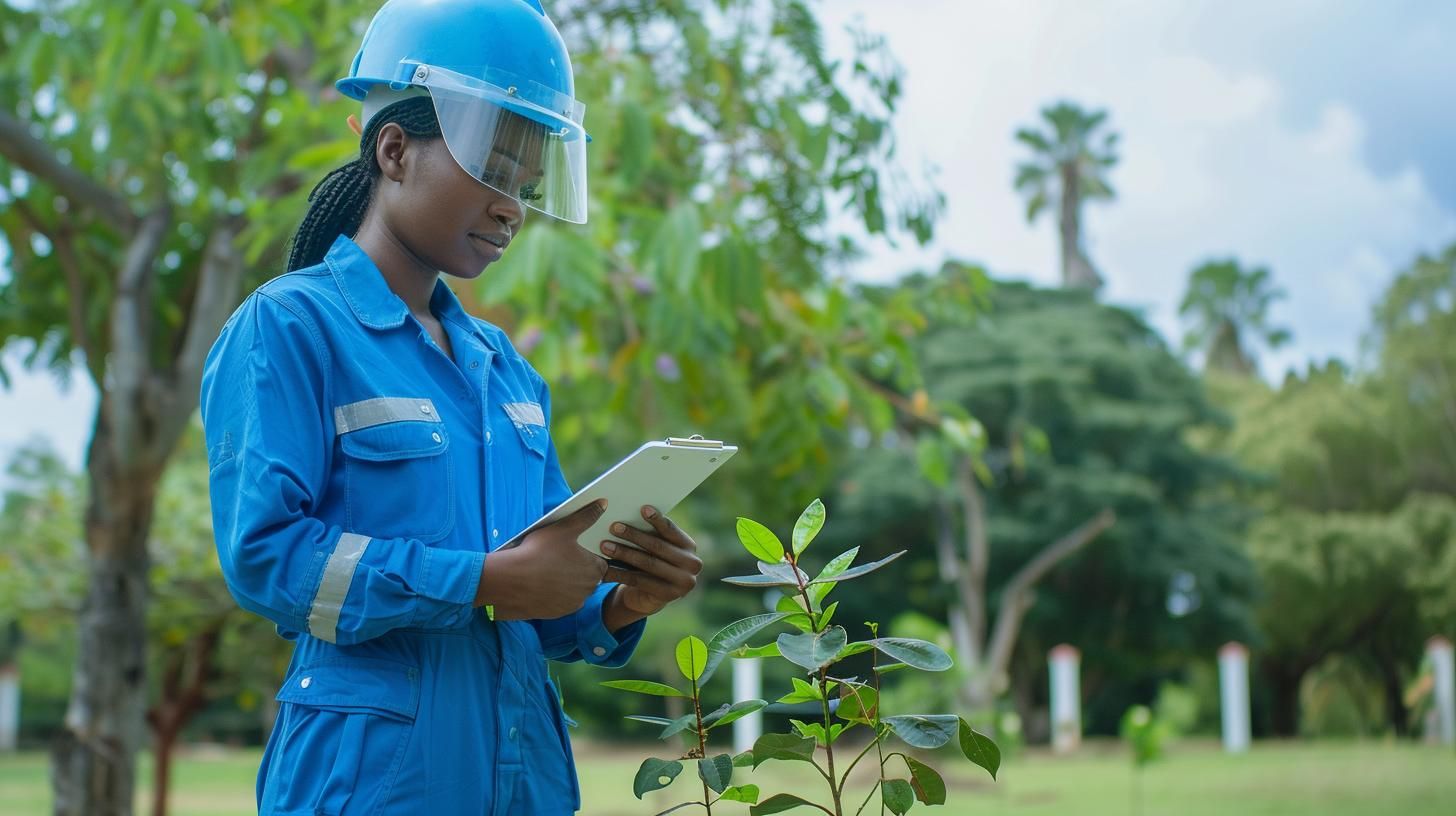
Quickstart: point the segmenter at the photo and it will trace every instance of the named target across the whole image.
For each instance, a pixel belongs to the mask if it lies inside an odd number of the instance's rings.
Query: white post
[[[0,752],[15,751],[17,747],[19,726],[20,681],[18,666],[12,663],[0,666]]]
[[[759,698],[761,693],[761,657],[733,659],[733,701],[738,702]],[[734,753],[741,753],[750,749],[762,733],[762,712],[758,711],[743,717],[733,722]]]
[[[1453,646],[1451,641],[1443,637],[1431,637],[1427,644],[1427,655],[1433,667],[1434,694],[1440,743],[1446,746],[1456,746],[1456,657],[1453,657]]]
[[[1221,699],[1222,729],[1224,750],[1229,754],[1245,753],[1250,747],[1250,701],[1248,671],[1248,649],[1238,642],[1229,642],[1219,649],[1218,657]]]
[[[1051,720],[1053,749],[1059,753],[1073,751],[1079,746],[1081,737],[1079,668],[1080,654],[1077,649],[1067,644],[1061,644],[1051,649],[1049,655]]]

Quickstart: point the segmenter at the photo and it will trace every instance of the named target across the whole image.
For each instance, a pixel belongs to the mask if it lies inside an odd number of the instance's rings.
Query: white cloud
[[[1107,300],[1144,307],[1151,320],[1174,342],[1181,334],[1175,311],[1190,269],[1206,257],[1234,254],[1246,263],[1266,264],[1291,296],[1273,315],[1294,330],[1295,344],[1265,359],[1266,374],[1334,354],[1352,360],[1374,300],[1393,274],[1416,255],[1456,239],[1456,215],[1439,205],[1415,166],[1384,177],[1371,171],[1364,160],[1365,122],[1340,99],[1325,104],[1313,123],[1299,124],[1280,79],[1259,69],[1204,58],[1190,32],[1203,11],[1183,4],[1027,2],[921,2],[910,13],[878,3],[836,0],[823,6],[831,48],[848,49],[848,41],[835,33],[858,14],[869,29],[883,32],[906,69],[906,96],[896,123],[903,153],[913,165],[923,157],[939,165],[949,208],[932,247],[899,253],[881,245],[859,274],[877,280],[953,256],[979,260],[997,273],[1051,284],[1057,278],[1055,230],[1050,218],[1029,227],[1023,220],[1023,203],[1009,185],[1014,165],[1024,155],[1011,136],[1017,127],[1036,123],[1040,107],[1061,98],[1111,110],[1111,125],[1123,134],[1122,162],[1111,175],[1119,200],[1086,208],[1089,252],[1108,280]],[[1248,48],[1277,48],[1289,14],[1272,18],[1250,5],[1240,19]]]

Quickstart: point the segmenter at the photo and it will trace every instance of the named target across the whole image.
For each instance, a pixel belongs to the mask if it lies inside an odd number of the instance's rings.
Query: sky
[[[1054,285],[1058,276],[1055,225],[1048,217],[1028,226],[1010,179],[1024,155],[1012,137],[1018,127],[1037,124],[1040,109],[1062,98],[1110,111],[1109,125],[1120,133],[1122,161],[1110,174],[1118,200],[1087,206],[1084,217],[1088,253],[1107,280],[1103,300],[1137,308],[1175,345],[1182,335],[1176,312],[1190,269],[1208,258],[1235,256],[1245,264],[1265,265],[1290,297],[1273,308],[1272,319],[1292,330],[1293,343],[1260,359],[1266,378],[1333,356],[1355,361],[1372,305],[1389,280],[1421,252],[1432,252],[1456,240],[1456,108],[1449,100],[1456,78],[1456,3],[1404,0],[1329,1],[1163,0],[823,0],[816,5],[832,53],[849,54],[849,23],[883,34],[905,71],[905,94],[894,119],[901,159],[912,172],[931,165],[948,207],[931,245],[892,247],[880,240],[851,275],[887,281],[908,270],[934,268],[948,258],[981,262],[997,276]],[[82,377],[64,393],[45,375],[16,375],[13,388],[0,394],[0,455],[6,459],[27,437],[45,435],[74,466],[81,461],[96,395]],[[14,376],[17,354],[5,359]]]

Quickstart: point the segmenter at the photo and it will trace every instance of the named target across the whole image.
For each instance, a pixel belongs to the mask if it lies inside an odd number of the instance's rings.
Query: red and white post
[[[1244,753],[1249,749],[1251,737],[1250,700],[1248,665],[1249,652],[1245,646],[1237,642],[1229,642],[1220,648],[1218,655],[1221,701],[1223,747],[1227,753]]]
[[[1080,662],[1080,651],[1068,644],[1060,644],[1049,651],[1050,692],[1050,707],[1053,750],[1058,753],[1070,752],[1079,747],[1081,735],[1079,666]]]

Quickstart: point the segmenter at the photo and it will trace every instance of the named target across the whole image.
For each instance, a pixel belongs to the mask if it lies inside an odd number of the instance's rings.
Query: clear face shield
[[[406,81],[429,90],[446,146],[459,166],[481,183],[539,212],[574,224],[587,222],[587,192],[586,133],[582,125],[585,106],[576,100],[530,81],[518,81],[503,72],[482,71],[489,81],[418,63]]]

